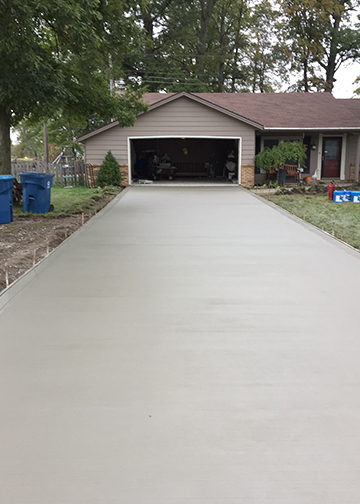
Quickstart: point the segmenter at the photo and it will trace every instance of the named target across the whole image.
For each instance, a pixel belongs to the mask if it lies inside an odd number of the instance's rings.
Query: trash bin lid
[[[12,190],[13,184],[13,176],[11,175],[5,174],[7,175],[0,175],[0,191],[2,194],[5,190],[6,191]]]
[[[45,173],[27,172],[21,172],[20,175],[21,181],[23,185],[30,184],[45,188],[50,189],[52,185],[54,177],[54,174]]]
[[[20,173],[20,176],[26,176],[32,178],[53,178],[54,176],[54,174],[47,173],[29,172],[24,172]]]

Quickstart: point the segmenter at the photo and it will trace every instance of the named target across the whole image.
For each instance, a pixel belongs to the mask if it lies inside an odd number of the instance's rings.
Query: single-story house
[[[257,181],[265,178],[265,174],[259,172],[254,163],[254,156],[266,146],[270,147],[282,140],[289,141],[298,140],[307,146],[307,161],[303,176],[312,176],[318,180],[323,179],[358,180],[360,156],[360,99],[336,99],[329,93],[196,93],[180,92],[176,93],[147,93],[143,98],[149,105],[149,111],[140,115],[132,127],[123,128],[115,121],[76,139],[85,145],[85,162],[92,165],[100,165],[110,149],[121,167],[124,185],[131,184],[136,177],[149,177],[154,161],[165,160],[176,168],[177,177],[204,176],[221,179],[224,175],[224,166],[230,153],[237,166],[235,179],[240,185],[251,186]]]

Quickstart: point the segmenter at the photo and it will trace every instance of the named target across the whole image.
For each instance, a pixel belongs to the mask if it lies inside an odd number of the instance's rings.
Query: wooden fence
[[[11,173],[16,180],[20,181],[19,175],[23,172],[46,173],[54,174],[54,184],[59,184],[66,186],[86,185],[87,178],[86,177],[86,167],[83,160],[75,160],[73,168],[65,167],[60,163],[47,163],[43,160],[36,160],[32,161],[11,161]]]

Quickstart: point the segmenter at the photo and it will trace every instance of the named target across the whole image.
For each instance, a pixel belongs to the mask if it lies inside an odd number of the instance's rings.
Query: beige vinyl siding
[[[121,128],[117,126],[86,140],[86,163],[101,164],[106,154],[110,149],[120,164],[128,164],[128,137],[156,137],[169,136],[238,137],[242,137],[242,164],[253,164],[255,149],[255,132],[254,128],[231,117],[185,97],[182,97],[139,117],[133,127],[127,128]]]

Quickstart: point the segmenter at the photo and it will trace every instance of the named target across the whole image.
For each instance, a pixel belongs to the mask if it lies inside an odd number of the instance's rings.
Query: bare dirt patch
[[[4,225],[0,225],[0,292],[45,257],[61,243],[82,225],[82,216],[72,216],[55,219],[49,219],[42,217],[25,217],[19,218],[8,224]]]
[[[87,221],[114,198],[116,193],[106,193],[102,195],[92,195],[90,205],[84,206],[84,213],[78,210],[75,214],[69,215],[46,216],[30,214],[14,215],[14,221],[7,224],[0,224],[0,293],[17,279],[38,263],[57,247]]]

